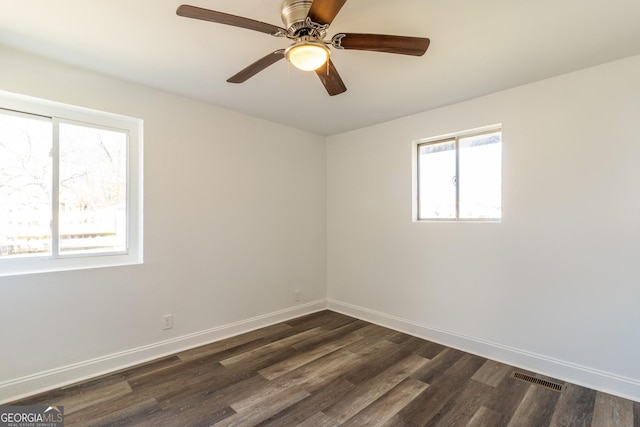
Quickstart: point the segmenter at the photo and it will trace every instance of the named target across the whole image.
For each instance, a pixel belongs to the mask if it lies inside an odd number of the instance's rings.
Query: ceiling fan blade
[[[228,79],[227,82],[232,83],[242,83],[252,77],[256,74],[265,69],[271,65],[284,58],[285,49],[280,49],[269,54],[260,59],[242,70],[233,76]]]
[[[346,2],[346,0],[313,0],[312,4],[307,16],[314,22],[318,24],[331,24],[334,19],[342,7]]]
[[[375,34],[343,33],[338,33],[332,39],[332,44],[335,48],[381,52],[418,56],[422,56],[426,51],[431,41],[427,38]]]
[[[334,96],[342,93],[346,91],[347,89],[336,69],[332,61],[328,59],[326,66],[323,66],[316,70],[315,71],[318,76],[325,87],[327,91],[330,96]]]
[[[208,21],[257,31],[275,36],[287,36],[287,31],[283,28],[270,24],[242,17],[202,8],[189,5],[182,5],[178,7],[176,14],[180,16]]]

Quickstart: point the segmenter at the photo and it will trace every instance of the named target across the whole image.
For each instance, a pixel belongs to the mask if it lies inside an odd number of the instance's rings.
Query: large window
[[[417,220],[463,220],[496,221],[501,219],[501,191],[502,177],[501,173],[502,145],[501,129],[495,129],[471,132],[417,143]]]
[[[6,94],[0,92],[0,274],[4,275],[34,272],[128,264],[141,262],[141,121],[135,119]]]

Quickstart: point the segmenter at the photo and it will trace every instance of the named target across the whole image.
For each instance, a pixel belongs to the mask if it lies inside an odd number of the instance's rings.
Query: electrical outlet
[[[294,302],[296,302],[300,301],[300,290],[294,290],[294,292],[293,296]]]
[[[171,314],[167,314],[162,317],[162,328],[163,330],[167,330],[173,328],[173,315]]]

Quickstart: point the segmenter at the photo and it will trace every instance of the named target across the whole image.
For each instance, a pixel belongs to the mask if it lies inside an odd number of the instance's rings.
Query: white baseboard
[[[23,377],[5,381],[0,383],[0,404],[6,403],[53,389],[120,370],[192,348],[207,344],[247,332],[328,308],[326,300],[319,300],[241,321],[228,324],[186,335],[77,363]]]
[[[510,365],[552,377],[578,385],[639,402],[640,402],[640,380],[628,378],[611,373],[598,370],[500,344],[433,327],[361,307],[333,300],[328,300],[328,309],[334,311],[431,341],[450,347]]]

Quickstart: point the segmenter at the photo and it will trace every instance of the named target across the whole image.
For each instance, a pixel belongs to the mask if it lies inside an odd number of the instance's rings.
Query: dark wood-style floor
[[[14,403],[22,405],[63,405],[67,426],[107,425],[174,426],[382,426],[618,426],[640,427],[640,404],[570,384],[561,392],[512,378],[512,367],[329,311],[323,311],[187,351],[146,364]]]

